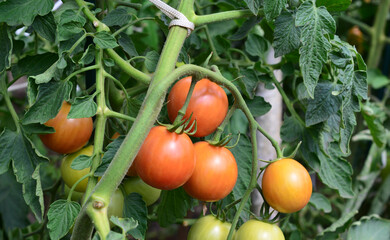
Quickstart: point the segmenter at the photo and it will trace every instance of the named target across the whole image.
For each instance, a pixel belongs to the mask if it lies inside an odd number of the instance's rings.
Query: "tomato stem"
[[[218,143],[226,125],[230,122],[230,118],[232,117],[234,113],[237,108],[235,102],[229,110],[224,120],[218,127],[215,133],[214,134],[213,138],[211,142],[212,145],[214,145],[214,143]]]
[[[19,134],[21,132],[21,128],[19,122],[19,118],[12,104],[7,87],[5,75],[4,73],[0,75],[0,92],[2,93],[8,109],[11,115],[15,125],[16,129],[16,130]]]
[[[72,195],[75,189],[80,182],[89,177],[92,176],[91,172],[83,176],[75,182],[71,188],[70,189],[68,194],[67,201],[70,202],[71,200]]]
[[[105,115],[108,117],[114,117],[119,118],[133,122],[137,119],[134,118],[121,113],[113,111],[109,109],[108,109],[106,110],[105,111]]]

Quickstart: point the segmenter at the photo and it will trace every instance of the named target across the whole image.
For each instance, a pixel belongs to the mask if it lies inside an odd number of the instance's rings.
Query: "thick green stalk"
[[[371,69],[376,68],[378,67],[382,54],[385,43],[384,39],[385,39],[386,35],[385,32],[386,28],[387,16],[390,6],[390,0],[381,0],[379,6],[378,4],[378,9],[376,15],[373,28],[373,36],[372,34],[370,49],[367,62],[367,67]]]
[[[92,162],[91,171],[91,176],[88,181],[87,190],[86,188],[85,196],[89,196],[92,192],[98,181],[98,178],[93,176],[94,172],[99,165],[101,160],[101,155],[103,147],[104,135],[105,130],[106,118],[104,111],[107,109],[105,101],[104,77],[103,56],[103,50],[99,49],[96,52],[95,60],[98,67],[96,71],[96,81],[97,103],[98,106],[97,113],[95,130],[93,158]],[[83,214],[88,213],[90,216],[95,214],[100,215],[104,215],[109,202],[109,200],[104,203],[105,208],[87,208],[87,213],[84,207],[76,220],[74,231],[74,234],[72,235],[72,239],[86,239],[84,233],[92,231],[92,223],[84,218],[88,218]],[[105,226],[105,224],[101,224],[100,229],[107,230],[107,228],[109,232],[109,226]],[[94,218],[95,227],[97,223],[99,223],[105,220],[98,220],[98,222]],[[85,204],[89,198],[85,197],[82,204]],[[105,234],[100,238],[105,239]],[[103,222],[108,224],[108,222]]]

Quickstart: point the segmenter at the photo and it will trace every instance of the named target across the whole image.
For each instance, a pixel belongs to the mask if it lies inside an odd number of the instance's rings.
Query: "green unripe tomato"
[[[90,172],[90,168],[89,167],[81,170],[76,170],[71,168],[71,164],[76,157],[80,155],[84,155],[91,156],[93,153],[93,147],[94,146],[90,145],[76,152],[66,156],[63,160],[61,166],[61,172],[62,178],[67,186],[70,188],[82,177],[86,175]],[[81,192],[85,192],[87,187],[88,182],[88,178],[87,178],[83,180],[76,186],[75,191]]]
[[[117,189],[112,196],[109,204],[107,210],[107,214],[111,228],[115,226],[110,220],[111,216],[115,216],[121,218],[123,217],[124,199],[124,197],[121,190],[119,189]]]
[[[126,178],[123,182],[123,184],[126,194],[137,193],[141,195],[147,206],[148,206],[156,202],[160,196],[161,192],[161,190],[153,187],[145,183],[141,178],[137,177],[128,177],[130,178]]]
[[[233,239],[236,240],[285,240],[283,233],[281,230],[277,225],[264,222],[252,219],[243,224],[238,230],[235,234]]]
[[[227,237],[231,227],[231,224],[227,222],[223,222],[216,218],[215,216],[211,215],[207,215],[197,220],[193,226],[191,228],[189,232],[187,240],[225,240]]]

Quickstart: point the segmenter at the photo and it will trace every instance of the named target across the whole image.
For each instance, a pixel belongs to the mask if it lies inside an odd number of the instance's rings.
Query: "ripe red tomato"
[[[184,118],[188,119],[193,112],[191,124],[194,118],[197,122],[197,132],[193,135],[196,137],[201,137],[206,136],[215,131],[222,122],[226,116],[228,108],[228,102],[227,95],[221,87],[215,83],[207,79],[203,79],[196,83],[191,99],[186,111]],[[168,101],[167,105],[168,115],[172,123],[173,122],[182,106],[183,106],[190,87],[192,76],[179,80],[172,88],[168,96]]]
[[[234,235],[234,240],[285,240],[283,233],[279,227],[277,225],[264,222],[252,219],[244,223],[238,230]]]
[[[189,232],[187,240],[223,240],[227,239],[228,234],[231,227],[231,224],[227,222],[223,222],[218,219],[212,215],[207,215],[197,220],[193,226],[191,228]]]
[[[85,148],[84,148],[79,151],[72,154],[66,156],[63,160],[61,166],[61,174],[62,178],[67,186],[70,188],[82,177],[89,173],[90,172],[90,168],[86,168],[81,170],[76,170],[71,168],[71,164],[76,157],[80,155],[84,155],[91,156],[93,153],[93,146],[91,145]],[[80,192],[85,192],[87,187],[88,182],[88,178],[87,178],[83,180],[75,187],[75,191]]]
[[[262,189],[264,197],[268,204],[276,210],[283,213],[290,213],[298,211],[304,207],[309,202],[312,192],[312,182],[308,171],[296,160],[285,158],[269,164],[265,170],[262,181]]]
[[[131,177],[125,179],[122,184],[123,184],[126,194],[137,193],[141,195],[147,206],[148,206],[156,202],[160,196],[161,192],[161,190],[150,186],[144,182],[138,177]]]
[[[66,119],[70,110],[71,104],[64,102],[59,112],[55,118],[51,119],[44,124],[48,126],[55,128],[55,133],[40,135],[41,140],[46,146],[52,150],[62,154],[72,153],[82,148],[88,141],[92,133],[93,129],[93,123],[92,118]]]
[[[361,53],[362,53],[364,49],[363,42],[364,44],[364,39],[363,34],[359,27],[355,25],[356,26],[354,26],[348,30],[347,36],[347,40],[351,45],[355,45],[358,52]]]
[[[159,189],[168,190],[174,189],[180,187],[189,179],[193,172],[195,167],[194,148],[190,138],[185,134],[178,134],[167,130],[166,127],[160,126],[156,126],[151,129],[136,157],[134,161],[137,173],[141,179],[149,185]]]
[[[227,148],[214,146],[204,141],[194,143],[195,157],[196,163],[194,172],[190,178],[183,187],[187,193],[193,197],[203,201],[208,201],[210,202],[217,201],[225,197],[231,192],[235,185],[238,174],[237,165],[234,156]]]

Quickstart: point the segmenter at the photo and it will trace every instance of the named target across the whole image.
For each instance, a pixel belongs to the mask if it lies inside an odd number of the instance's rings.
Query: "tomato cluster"
[[[238,173],[235,159],[232,153],[225,147],[214,146],[204,141],[193,144],[190,138],[184,133],[177,133],[173,131],[169,131],[166,126],[156,126],[151,129],[128,172],[128,176],[136,174],[149,185],[159,189],[170,190],[183,186],[185,191],[193,197],[203,201],[217,201],[227,196],[232,190],[236,182]],[[194,90],[189,102],[184,119],[188,119],[192,115],[191,121],[197,120],[197,130],[194,136],[200,137],[208,135],[216,130],[226,116],[228,106],[227,95],[221,87],[207,79],[203,79],[196,83]],[[173,123],[185,101],[191,84],[191,77],[187,77],[178,81],[173,87],[168,97],[168,116]]]

